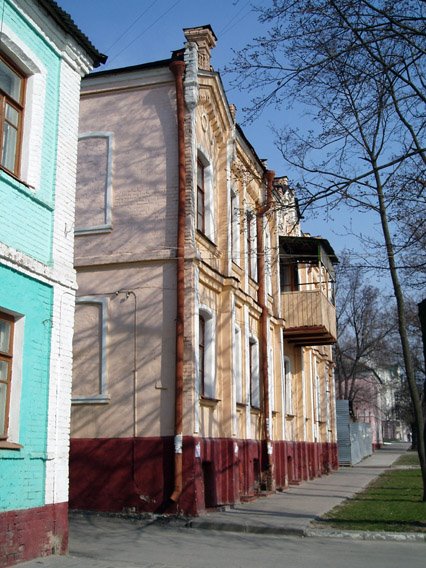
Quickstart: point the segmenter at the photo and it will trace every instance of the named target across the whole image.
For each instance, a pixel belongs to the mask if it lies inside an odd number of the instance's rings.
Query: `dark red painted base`
[[[260,441],[248,440],[184,438],[183,451],[183,471],[184,489],[177,505],[168,500],[173,490],[173,437],[162,438],[72,439],[70,451],[70,508],[74,509],[110,512],[142,512],[198,514],[206,509],[237,502],[254,497],[264,486],[265,447]],[[315,444],[282,441],[273,443],[274,474],[277,488],[285,488],[290,484],[320,476],[338,468],[336,444]]]
[[[66,554],[68,550],[68,503],[61,503],[32,509],[11,511],[0,513],[0,567],[5,567],[36,558],[48,556],[54,554]]]

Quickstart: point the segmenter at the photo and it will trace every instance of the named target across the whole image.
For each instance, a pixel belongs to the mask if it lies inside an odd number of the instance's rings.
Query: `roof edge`
[[[73,36],[76,41],[83,47],[91,58],[92,58],[94,67],[98,67],[99,66],[107,61],[107,56],[103,54],[93,45],[89,39],[78,27],[68,13],[64,10],[53,0],[36,0],[39,5],[48,13],[59,27],[67,33]]]

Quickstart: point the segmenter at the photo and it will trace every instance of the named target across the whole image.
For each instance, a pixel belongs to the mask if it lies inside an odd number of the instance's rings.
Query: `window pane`
[[[21,97],[22,81],[21,77],[13,71],[10,67],[0,60],[0,88],[16,101],[21,102]]]
[[[17,110],[13,107],[10,105],[6,103],[6,120],[10,123],[17,128],[18,126],[19,114]]]
[[[2,361],[4,360],[0,361],[0,381],[2,381],[7,382],[8,378],[9,363],[6,361]]]
[[[0,351],[4,353],[9,353],[10,349],[11,326],[10,322],[4,320],[0,320]]]
[[[4,167],[13,172],[15,171],[16,154],[17,146],[17,129],[9,124],[5,123],[4,125],[3,142],[3,150],[1,159],[1,163]]]
[[[7,392],[7,385],[0,383],[0,436],[5,436],[6,434],[5,430],[6,424],[6,414]]]
[[[197,186],[200,188],[204,189],[204,168],[202,164],[198,161],[197,166]]]

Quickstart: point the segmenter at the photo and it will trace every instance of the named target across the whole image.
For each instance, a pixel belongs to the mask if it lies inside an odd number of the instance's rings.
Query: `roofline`
[[[107,56],[99,52],[89,39],[78,27],[67,12],[60,7],[54,0],[35,0],[52,18],[59,27],[74,38],[85,50],[91,58],[95,67],[105,63],[107,59]]]
[[[246,136],[241,126],[237,123],[236,124],[236,128],[239,134],[243,140],[244,142],[250,150],[255,158],[258,162],[264,173],[269,169],[265,166],[264,162],[265,161],[260,158],[252,145]]]
[[[314,243],[319,244],[323,248],[333,264],[338,264],[339,262],[338,258],[333,248],[327,239],[322,237],[314,236],[305,236],[307,235],[299,236],[289,236],[279,235],[279,243],[287,241],[290,243],[291,241],[295,243],[297,242],[304,242],[308,244],[312,244]]]
[[[89,78],[104,76],[141,71],[152,68],[168,67],[173,59],[169,58],[170,59],[165,59],[146,63],[129,66],[122,67],[92,72],[86,76],[84,80],[91,79]]]
[[[185,33],[186,31],[193,30],[199,30],[208,29],[212,34],[216,42],[218,39],[212,28],[210,24],[206,24],[206,25],[191,27],[183,28],[183,32]]]

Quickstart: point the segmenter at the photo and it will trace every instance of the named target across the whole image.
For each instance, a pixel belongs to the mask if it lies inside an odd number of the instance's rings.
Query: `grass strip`
[[[402,455],[401,455],[395,463],[394,466],[415,466],[419,467],[419,460],[418,453],[415,451],[409,451]]]
[[[382,474],[363,491],[333,509],[321,518],[321,524],[340,529],[349,530],[384,531],[401,532],[426,532],[426,503],[422,502],[422,481],[420,469],[392,469]]]

